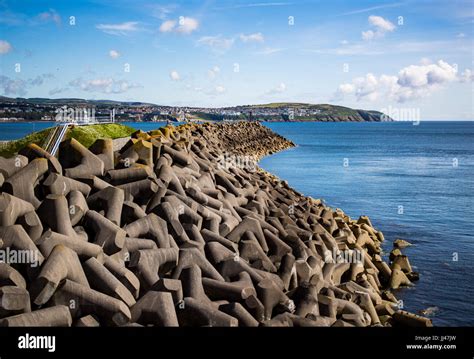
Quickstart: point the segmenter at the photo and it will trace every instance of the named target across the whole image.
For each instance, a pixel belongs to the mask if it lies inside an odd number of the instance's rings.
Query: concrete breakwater
[[[295,145],[258,123],[241,122],[233,124],[209,124],[166,127],[146,133],[138,131],[116,152],[112,140],[98,140],[88,149],[74,139],[63,142],[57,159],[35,145],[28,145],[15,157],[0,160],[0,251],[36,253],[0,263],[0,326],[116,326],[133,325],[186,326],[387,326],[406,325],[431,326],[431,320],[403,311],[391,290],[410,283],[417,278],[399,244],[391,253],[389,263],[383,261],[381,249],[384,234],[373,227],[369,218],[350,219],[342,210],[328,208],[320,201],[302,195],[277,178],[259,168],[254,162],[263,156]]]

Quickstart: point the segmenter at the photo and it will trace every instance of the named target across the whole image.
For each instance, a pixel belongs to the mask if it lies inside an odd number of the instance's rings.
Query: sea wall
[[[256,161],[263,156],[292,147],[292,143],[259,123],[240,122],[232,124],[197,124],[166,127],[146,133],[139,131],[118,145],[111,140],[98,140],[88,149],[73,139],[62,142],[57,159],[35,145],[26,146],[16,157],[0,160],[0,250],[5,262],[0,264],[0,326],[132,326],[146,325],[169,326],[363,326],[432,325],[430,320],[401,310],[390,289],[409,284],[417,278],[407,258],[397,249],[391,252],[391,263],[383,262],[381,247],[384,235],[373,227],[369,218],[350,219],[342,210],[329,208],[319,200],[303,196],[286,183],[259,168]]]

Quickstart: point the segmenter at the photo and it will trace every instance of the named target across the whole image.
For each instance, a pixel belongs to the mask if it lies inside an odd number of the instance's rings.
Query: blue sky
[[[473,119],[473,2],[460,0],[442,1],[290,1],[281,0],[219,1],[105,1],[14,1],[0,0],[0,95],[16,97],[75,97],[95,99],[136,100],[171,105],[209,106],[213,107],[285,101],[336,104],[365,109],[418,109],[422,119]]]

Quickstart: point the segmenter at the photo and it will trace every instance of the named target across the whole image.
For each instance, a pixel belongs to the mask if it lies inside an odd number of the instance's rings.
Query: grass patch
[[[110,138],[113,139],[125,137],[129,136],[136,131],[134,128],[127,126],[119,124],[96,124],[98,125],[77,126],[69,130],[66,135],[66,139],[74,138],[86,147],[90,146],[98,139]]]
[[[66,139],[70,138],[74,138],[85,146],[88,147],[94,143],[96,139],[110,138],[115,139],[129,136],[136,131],[134,128],[119,124],[96,124],[98,125],[77,126],[69,130],[66,134]],[[34,132],[18,140],[0,144],[0,157],[11,157],[28,144],[34,143],[40,146],[42,146],[49,133],[52,128],[48,128],[37,132]]]
[[[16,154],[20,150],[27,145],[33,143],[37,144],[41,146],[48,135],[51,128],[47,128],[40,131],[32,133],[18,140],[10,141],[6,143],[2,143],[0,146],[0,156],[8,158]]]

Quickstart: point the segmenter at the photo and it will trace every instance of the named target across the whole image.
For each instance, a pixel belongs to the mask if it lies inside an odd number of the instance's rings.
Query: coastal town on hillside
[[[183,107],[167,106],[138,102],[123,102],[103,100],[65,99],[54,99],[30,98],[32,99],[0,97],[0,121],[56,121],[59,116],[69,111],[74,114],[74,118],[78,118],[83,122],[100,122],[105,120],[115,122],[159,122],[228,121],[238,120],[273,121],[384,121],[383,114],[376,111],[353,110],[349,108],[338,106],[295,103],[274,103],[262,105],[248,105],[216,108],[204,107]]]

